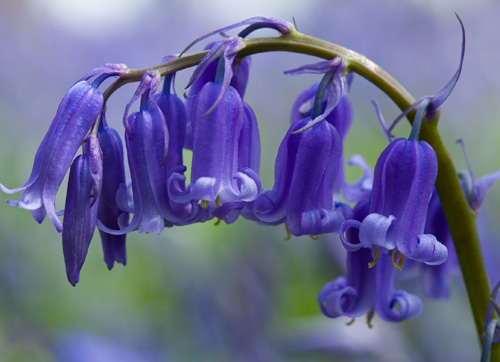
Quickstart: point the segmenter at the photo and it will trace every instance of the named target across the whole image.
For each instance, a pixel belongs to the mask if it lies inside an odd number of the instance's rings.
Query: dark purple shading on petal
[[[91,240],[95,229],[101,188],[103,171],[102,154],[99,144],[99,142],[95,136],[89,136],[83,147],[83,155],[77,157],[73,163],[70,171],[65,209],[65,213],[63,221],[62,242],[67,275],[69,282],[74,286],[78,283],[80,271],[84,263]]]
[[[103,113],[101,120],[97,136],[103,153],[103,171],[102,192],[99,205],[97,217],[106,227],[117,230],[128,225],[129,217],[129,213],[121,209],[117,202],[117,193],[121,186],[126,184],[125,176],[123,147],[121,139],[116,130],[107,126]],[[126,264],[126,235],[113,235],[100,230],[104,259],[110,271],[115,261],[124,265]]]
[[[59,187],[79,147],[101,111],[103,103],[103,95],[86,81],[80,81],[71,88],[61,102],[56,114],[36,153],[31,175],[25,184],[15,189],[8,189],[0,184],[0,189],[7,193],[14,193],[24,190],[18,200],[8,200],[9,205],[31,210],[36,221],[41,223],[47,214],[58,231],[62,231],[62,225],[55,208],[55,197]]]

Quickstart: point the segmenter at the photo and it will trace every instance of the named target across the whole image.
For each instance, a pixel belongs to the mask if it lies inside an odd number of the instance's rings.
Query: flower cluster
[[[348,163],[361,168],[363,176],[351,185],[345,181],[343,145],[353,120],[353,108],[348,96],[352,78],[347,62],[339,57],[289,70],[287,74],[312,73],[322,75],[321,81],[300,94],[292,107],[290,125],[280,145],[276,159],[274,186],[268,190],[262,188],[260,177],[260,138],[256,115],[244,97],[249,77],[250,57],[241,56],[247,34],[261,27],[273,28],[283,36],[293,30],[292,24],[273,18],[254,18],[216,31],[221,32],[243,25],[249,25],[239,35],[208,44],[206,54],[194,71],[188,85],[190,89],[183,102],[173,91],[175,72],[160,73],[157,67],[143,73],[139,86],[125,109],[123,120],[126,156],[121,136],[107,124],[105,113],[105,98],[98,88],[109,77],[125,78],[129,71],[124,65],[106,65],[89,73],[72,87],[65,96],[36,154],[31,175],[25,184],[15,189],[0,188],[7,193],[23,192],[18,200],[8,200],[9,205],[30,210],[40,224],[47,214],[57,230],[62,233],[63,249],[68,279],[72,285],[76,284],[96,227],[100,234],[106,264],[110,270],[115,262],[126,264],[126,234],[136,230],[140,233],[161,233],[165,227],[183,226],[215,219],[231,224],[241,217],[266,225],[285,225],[288,237],[338,233],[347,253],[348,274],[326,284],[317,297],[323,313],[329,317],[347,316],[353,319],[367,313],[369,322],[375,313],[386,321],[399,321],[416,317],[423,307],[419,297],[395,288],[395,274],[408,264],[422,265],[427,294],[432,297],[447,297],[447,287],[436,284],[433,275],[447,272],[456,262],[434,187],[438,171],[437,158],[432,146],[418,139],[421,123],[432,117],[451,92],[460,74],[462,63],[452,80],[436,95],[421,98],[402,115],[418,108],[410,137],[394,139],[386,127],[389,144],[379,157],[373,172],[360,156],[353,156]],[[471,208],[478,208],[487,189],[500,175],[496,175],[474,185]],[[69,180],[64,212],[56,212],[55,199],[59,186],[69,169]],[[183,149],[192,150],[192,163],[186,166],[183,159]],[[182,56],[166,57],[166,63],[181,60]],[[190,166],[190,181],[184,175]],[[130,112],[137,101],[139,110]],[[80,146],[83,154],[74,158]],[[440,269],[428,269],[440,265]]]

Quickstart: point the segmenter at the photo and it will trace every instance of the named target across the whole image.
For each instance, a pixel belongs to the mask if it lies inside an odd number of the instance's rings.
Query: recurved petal
[[[406,256],[410,257],[411,259],[431,265],[437,265],[441,264],[446,261],[448,256],[448,252],[446,246],[439,242],[434,235],[430,234],[421,234],[416,237],[416,242],[410,245],[406,248],[398,248],[400,252]]]
[[[371,213],[362,221],[359,230],[359,239],[362,245],[367,248],[380,247],[387,251],[393,250],[396,246],[396,242],[394,232],[390,232],[395,229],[393,229],[397,221],[393,215],[386,216],[375,213]]]
[[[324,315],[331,318],[335,318],[346,315],[352,304],[356,299],[358,294],[355,288],[347,285],[347,278],[341,276],[336,279],[326,284],[318,295],[318,303]]]

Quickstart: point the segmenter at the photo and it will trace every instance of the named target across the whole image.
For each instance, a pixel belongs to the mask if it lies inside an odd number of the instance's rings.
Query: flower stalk
[[[438,172],[435,186],[438,193],[455,248],[468,294],[478,336],[483,335],[490,293],[490,287],[482,257],[477,230],[475,213],[471,208],[464,194],[455,168],[438,131],[439,109],[433,109],[421,123],[420,134],[412,132],[411,139],[417,141],[426,141],[435,151],[438,163]],[[299,33],[292,26],[289,30],[286,25],[280,23],[276,29],[283,35],[276,37],[242,38],[260,26],[254,24],[239,34],[237,57],[242,58],[254,54],[273,51],[282,51],[306,54],[329,60],[339,57],[346,63],[342,73],[354,72],[368,80],[381,90],[405,113],[411,125],[418,111],[424,112],[431,101],[424,99],[425,105],[416,110],[414,97],[398,82],[379,66],[367,58],[351,50],[329,42]],[[165,63],[148,68],[138,69],[119,69],[119,73],[105,73],[105,79],[111,74],[120,76],[103,94],[104,105],[95,109],[105,109],[105,103],[114,92],[127,83],[139,82],[148,71],[158,80],[154,86],[159,82],[159,78],[199,64],[210,51],[208,50],[192,54],[184,54]],[[155,127],[162,127],[166,122],[153,115],[149,115],[159,107],[149,94],[144,95],[140,113],[131,118],[132,128],[137,122],[151,119],[156,122]],[[160,205],[154,211],[157,215],[157,223],[153,225],[148,221],[140,231],[159,232],[164,228],[165,215],[171,213],[167,206]],[[151,134],[127,135],[127,147],[139,147],[145,148],[156,133],[151,130]],[[147,169],[137,171],[136,177],[159,177],[162,163],[158,162]],[[500,343],[492,347],[491,361],[500,361]],[[319,97],[313,113],[313,119],[321,112],[323,98]],[[454,85],[451,81],[451,89],[445,88],[436,107],[442,103]],[[214,194],[199,200],[220,202],[220,195]],[[237,202],[242,200],[231,194],[222,201]],[[141,160],[135,160],[138,167],[147,164]],[[151,196],[153,191],[145,190],[144,197]],[[219,87],[220,73],[213,87]],[[132,223],[139,223],[139,216],[134,216]],[[121,229],[119,233],[134,229],[131,225],[128,229]],[[92,114],[90,122],[95,120],[97,114]],[[178,220],[171,219],[170,221],[173,226]],[[213,105],[205,115],[210,114],[214,107]],[[217,103],[225,93],[221,91]],[[138,197],[139,191],[135,190],[134,197]],[[236,97],[236,89],[230,93]],[[137,199],[134,203],[138,204],[142,201]],[[229,52],[233,59],[236,54]],[[186,213],[186,218],[190,217],[191,213]],[[98,132],[95,125],[93,131]],[[314,233],[308,229],[306,233]],[[161,140],[166,146],[167,141]],[[161,185],[161,190],[167,189]],[[142,156],[147,157],[147,152]],[[135,144],[140,141],[139,146]]]

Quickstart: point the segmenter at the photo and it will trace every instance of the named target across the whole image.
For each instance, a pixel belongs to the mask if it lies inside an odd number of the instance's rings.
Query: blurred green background
[[[388,324],[375,318],[373,330],[368,328],[361,317],[351,326],[346,326],[347,318],[332,320],[322,316],[315,297],[324,284],[345,272],[344,254],[336,235],[322,235],[318,241],[303,236],[284,242],[285,228],[259,226],[242,219],[232,225],[213,226],[213,220],[204,224],[165,230],[160,236],[131,233],[128,238],[128,264],[108,271],[102,259],[99,235],[95,235],[78,285],[74,288],[66,281],[60,236],[48,221],[38,226],[28,211],[11,208],[5,202],[10,195],[0,194],[0,361],[403,361],[478,360],[479,347],[460,275],[455,275],[450,302],[424,301],[424,311],[418,319],[400,324]],[[0,181],[8,187],[20,186],[28,177],[37,148],[65,92],[82,74],[105,63],[124,63],[135,69],[158,64],[163,56],[177,53],[199,35],[258,14],[294,20],[301,32],[343,45],[369,57],[400,81],[416,97],[435,93],[450,79],[459,64],[461,34],[454,12],[460,14],[467,31],[467,46],[462,78],[442,109],[441,132],[458,168],[466,168],[460,148],[454,143],[459,137],[465,140],[476,177],[500,169],[500,102],[500,46],[498,37],[500,4],[497,0],[460,1],[334,0],[285,1],[171,0],[0,0]],[[271,53],[254,56],[246,99],[258,116],[262,140],[262,177],[265,189],[273,186],[274,159],[289,122],[289,110],[296,96],[319,78],[309,75],[285,76],[282,71],[315,61],[309,57],[293,54]],[[355,77],[351,92],[356,118],[345,143],[345,155],[362,154],[372,166],[386,143],[369,100],[379,100],[386,120],[392,120],[399,112],[380,91],[360,77]],[[500,193],[499,185],[493,187],[479,215],[487,266],[493,283],[500,281],[498,208]],[[110,99],[107,119],[110,125],[120,130],[123,107],[134,92],[134,84],[122,88]],[[415,276],[408,275],[397,282],[399,287],[421,295],[420,285]],[[183,71],[177,79],[177,91],[180,96],[191,72]],[[409,127],[402,123],[396,130],[396,135],[408,135]],[[64,207],[64,182],[58,198],[58,208]],[[348,175],[352,181],[360,174],[351,170]]]

